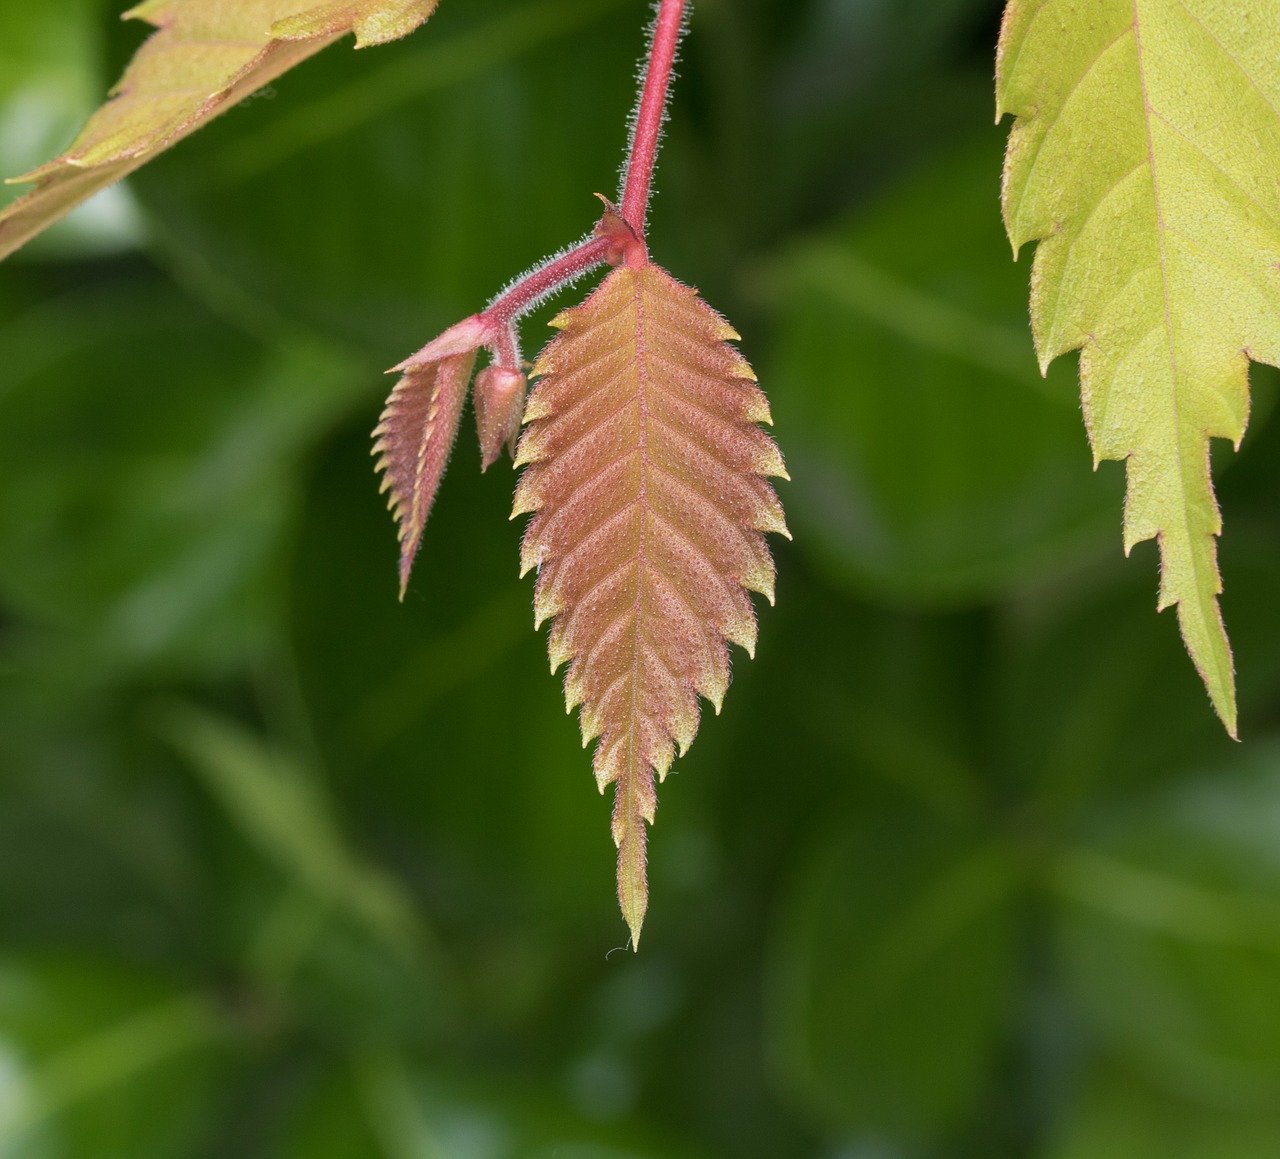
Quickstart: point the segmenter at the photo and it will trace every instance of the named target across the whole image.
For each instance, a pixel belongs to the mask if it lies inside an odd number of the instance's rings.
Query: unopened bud
[[[486,470],[499,456],[504,445],[513,456],[524,413],[527,388],[527,379],[523,373],[514,369],[489,366],[479,373],[476,379],[474,394],[476,415],[482,458],[482,470]]]

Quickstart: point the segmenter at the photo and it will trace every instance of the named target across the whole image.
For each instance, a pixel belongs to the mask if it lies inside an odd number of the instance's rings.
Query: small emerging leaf
[[[377,457],[376,469],[384,473],[381,491],[391,491],[388,505],[397,521],[401,550],[399,570],[401,600],[405,593],[412,566],[428,516],[454,444],[476,356],[474,349],[424,361],[412,360],[398,368],[404,371],[389,399],[374,434],[373,454]]]
[[[1280,25],[1273,3],[1228,0],[1011,0],[1004,16],[998,70],[998,112],[1017,115],[1008,148],[1003,195],[1006,227],[1015,248],[1039,238],[1032,276],[1032,322],[1041,364],[1080,347],[1083,407],[1095,458],[1128,460],[1125,547],[1158,537],[1163,568],[1158,606],[1176,605],[1183,638],[1228,731],[1237,730],[1233,661],[1220,614],[1216,540],[1222,526],[1209,475],[1209,439],[1221,436],[1239,445],[1248,419],[1248,360],[1280,364],[1280,71]]]
[[[527,393],[527,379],[522,372],[512,369],[489,366],[477,375],[474,396],[476,416],[482,455],[482,470],[487,470],[497,459],[505,446],[514,458],[517,437],[520,431]]]
[[[114,183],[233,105],[343,35],[355,31],[358,47],[406,36],[430,16],[439,0],[354,0],[317,6],[301,0],[147,0],[124,15],[149,22],[159,29],[140,48],[108,99],[62,156],[12,182],[34,183],[38,187],[0,212],[0,259],[7,256],[97,191]]]
[[[528,465],[517,489],[514,514],[534,513],[522,543],[522,568],[538,570],[534,609],[538,624],[555,616],[548,647],[554,669],[567,662],[566,697],[569,708],[579,706],[584,743],[598,737],[593,763],[599,788],[616,785],[612,829],[618,852],[619,902],[637,945],[647,904],[645,833],[656,806],[654,774],[661,780],[697,733],[700,695],[719,708],[729,684],[728,641],[754,652],[757,624],[748,591],[773,597],[774,567],[762,533],[787,533],[782,510],[764,476],[786,476],[776,444],[756,425],[770,420],[769,407],[748,364],[729,344],[737,333],[690,289],[652,265],[616,268],[582,306],[563,313],[552,323],[562,331],[538,359],[516,465]]]

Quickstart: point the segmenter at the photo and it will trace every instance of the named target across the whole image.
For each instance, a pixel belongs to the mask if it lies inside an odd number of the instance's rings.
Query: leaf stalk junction
[[[592,763],[600,792],[614,785],[612,833],[618,852],[618,901],[636,947],[648,904],[646,837],[657,805],[656,787],[695,738],[703,701],[719,710],[730,680],[730,644],[753,654],[757,627],[751,592],[773,601],[775,570],[764,535],[788,534],[781,506],[767,479],[787,476],[781,454],[761,425],[771,423],[769,406],[727,320],[651,260],[645,235],[652,180],[688,0],[661,0],[656,11],[617,204],[601,196],[604,211],[586,238],[538,265],[504,288],[484,310],[457,323],[395,369],[402,374],[375,433],[375,451],[399,526],[401,596],[463,412],[478,352],[487,349],[491,362],[476,376],[473,401],[485,469],[507,448],[521,472],[511,516],[529,515],[521,550],[522,575],[535,570],[535,626],[553,620],[547,643],[553,672],[564,666],[568,709],[577,708],[584,746],[596,741]],[[551,324],[558,332],[531,367],[520,356],[518,322],[551,295],[602,264],[615,267],[582,305],[562,312]]]
[[[465,335],[477,339],[472,349],[486,348],[495,367],[524,372],[516,326],[522,317],[567,286],[603,264],[641,266],[647,261],[646,226],[654,171],[666,114],[677,49],[686,24],[686,0],[661,0],[652,28],[647,62],[631,127],[620,202],[616,205],[601,196],[605,211],[587,238],[541,262],[508,285],[483,311],[452,328],[392,371],[399,372],[450,353],[457,353]]]

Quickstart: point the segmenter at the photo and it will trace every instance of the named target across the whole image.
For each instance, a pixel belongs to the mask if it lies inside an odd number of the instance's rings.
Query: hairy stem
[[[612,241],[609,237],[594,236],[589,239],[546,261],[518,279],[495,298],[481,315],[482,320],[496,332],[496,338],[489,345],[497,365],[520,370],[518,348],[515,338],[515,323],[548,296],[608,259]]]
[[[491,353],[493,365],[502,368],[519,370],[522,362],[517,328],[514,322],[501,327],[496,338],[488,347]]]
[[[622,216],[643,242],[645,235],[653,172],[663,124],[677,46],[683,27],[685,0],[662,0],[657,16],[626,165],[621,207]]]
[[[607,237],[593,237],[548,260],[521,277],[491,302],[484,313],[486,318],[504,326],[513,322],[533,308],[547,296],[606,260],[610,242]]]
[[[645,231],[654,168],[661,135],[677,46],[683,29],[686,0],[661,0],[656,18],[626,161],[621,208],[609,205],[592,237],[532,269],[501,292],[479,317],[493,335],[487,344],[498,367],[521,369],[515,326],[519,319],[552,294],[601,263],[647,262]]]

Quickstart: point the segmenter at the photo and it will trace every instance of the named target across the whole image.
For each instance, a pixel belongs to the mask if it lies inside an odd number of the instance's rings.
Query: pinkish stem
[[[602,262],[640,264],[648,261],[645,232],[652,180],[670,86],[676,50],[682,32],[686,0],[661,0],[654,25],[644,80],[634,120],[626,164],[621,208],[609,206],[592,237],[526,273],[498,295],[478,318],[490,335],[485,343],[498,367],[521,369],[516,327],[517,320],[552,294]]]
[[[493,365],[502,368],[518,370],[522,368],[516,325],[520,317],[534,308],[547,297],[609,258],[610,248],[614,243],[608,237],[595,236],[550,259],[518,279],[494,299],[479,317],[490,335],[485,344],[492,354]]]
[[[537,305],[546,297],[607,259],[611,241],[606,237],[592,237],[537,267],[517,280],[492,301],[484,312],[484,317],[497,325],[508,326]]]
[[[645,238],[652,177],[663,124],[676,50],[683,26],[685,0],[661,0],[653,35],[643,87],[635,118],[627,163],[621,205],[621,215],[642,242]]]

